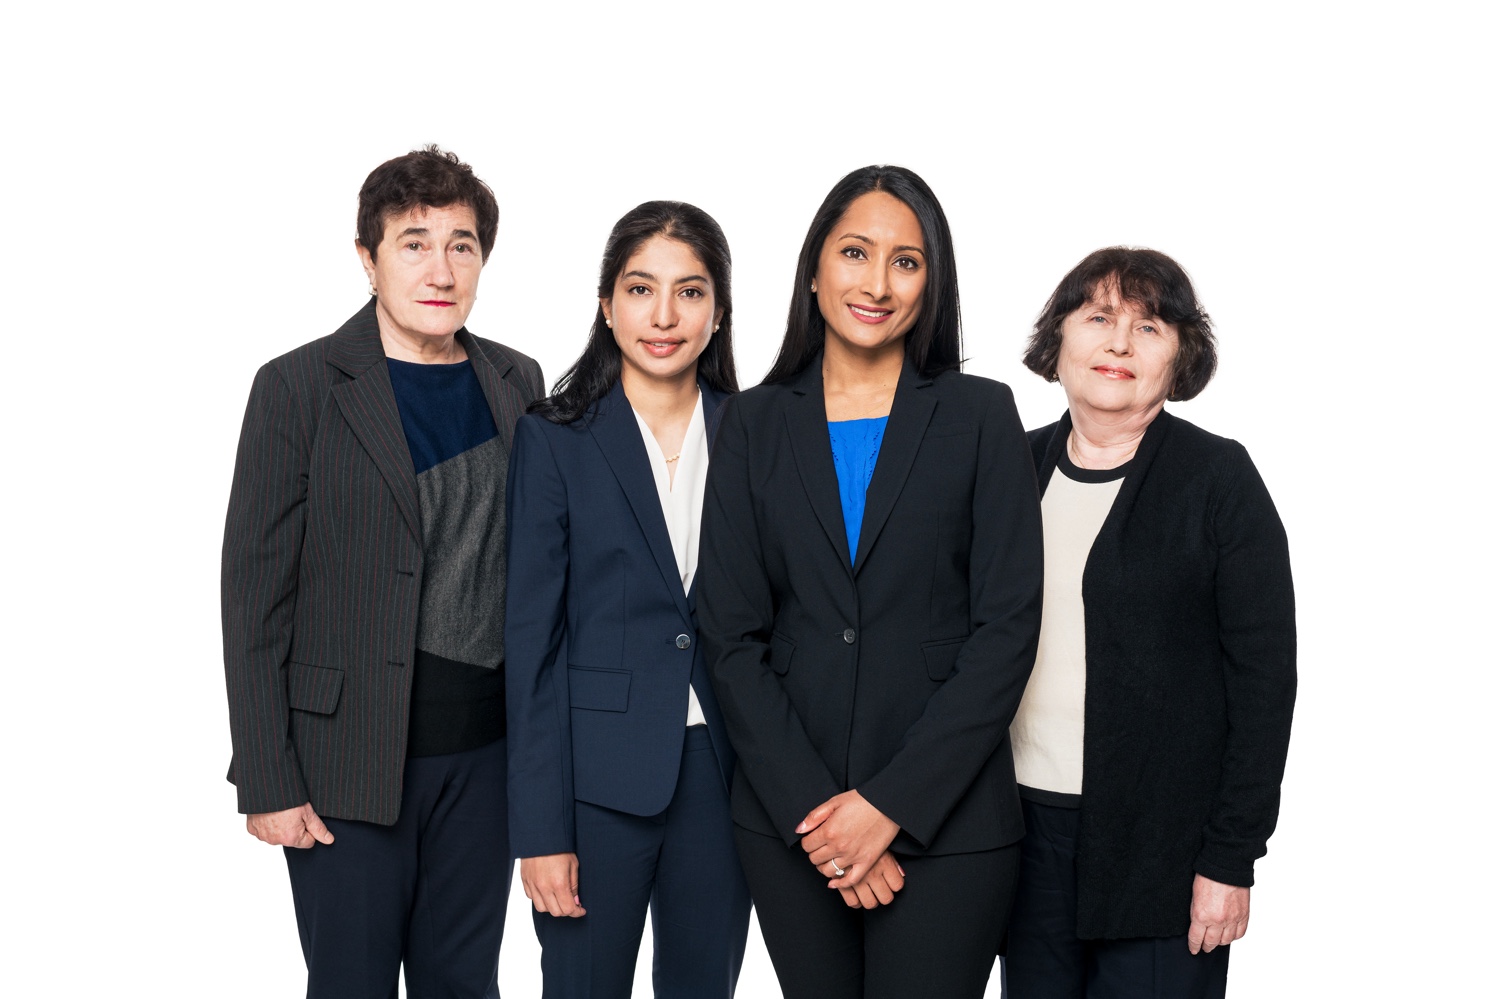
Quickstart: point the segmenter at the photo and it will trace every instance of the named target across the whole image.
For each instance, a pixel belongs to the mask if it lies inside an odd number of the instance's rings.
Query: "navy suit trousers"
[[[498,999],[498,960],[512,869],[507,831],[506,739],[481,748],[448,755],[412,758],[406,761],[400,815],[392,827],[358,821],[324,819],[336,842],[304,850],[286,849],[299,931],[309,973],[307,999],[396,999],[403,964],[408,999]]]
[[[655,999],[726,999],[733,995],[742,962],[748,929],[750,898],[735,850],[727,791],[705,726],[688,728],[676,789],[667,810],[647,818],[578,802],[575,813],[580,900],[587,914],[577,918],[534,913],[536,931],[543,948],[544,999],[630,999],[647,909],[651,914],[654,946],[653,979]]]

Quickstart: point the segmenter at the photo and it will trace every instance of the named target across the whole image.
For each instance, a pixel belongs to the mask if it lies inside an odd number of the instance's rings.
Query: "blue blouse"
[[[873,475],[888,417],[828,422],[834,463],[837,476],[851,564],[855,561],[866,500],[866,492]]]

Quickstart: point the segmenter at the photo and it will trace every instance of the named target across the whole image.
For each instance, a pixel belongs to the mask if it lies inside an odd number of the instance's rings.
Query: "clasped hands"
[[[815,869],[830,878],[828,887],[839,890],[847,906],[870,909],[891,902],[904,885],[904,871],[888,848],[901,828],[871,804],[855,789],[834,796],[808,813],[794,831],[802,835],[802,845]]]

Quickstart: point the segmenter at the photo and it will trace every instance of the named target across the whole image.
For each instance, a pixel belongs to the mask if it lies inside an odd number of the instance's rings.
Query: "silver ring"
[[[838,866],[836,859],[833,863],[835,877],[843,877],[845,874],[845,870]]]

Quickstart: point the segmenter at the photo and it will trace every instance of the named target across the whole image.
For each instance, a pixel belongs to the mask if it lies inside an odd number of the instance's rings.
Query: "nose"
[[[1131,355],[1131,321],[1126,317],[1121,317],[1111,327],[1105,348],[1110,352],[1122,357]]]
[[[445,253],[434,254],[427,276],[427,283],[431,286],[438,288],[449,288],[455,284],[453,269]]]
[[[672,329],[677,323],[676,304],[675,297],[671,294],[658,294],[652,308],[651,319],[653,328],[664,330]]]
[[[864,279],[861,290],[869,296],[872,301],[881,301],[889,295],[889,278],[885,262],[872,262],[871,266],[864,268]]]

